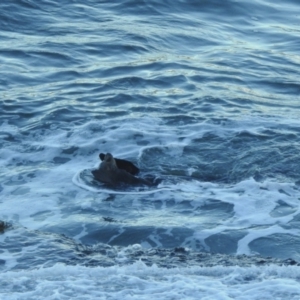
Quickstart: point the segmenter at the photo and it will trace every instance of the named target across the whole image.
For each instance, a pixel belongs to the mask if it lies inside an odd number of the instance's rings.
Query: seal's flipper
[[[140,171],[138,167],[137,167],[131,162],[126,160],[115,158],[114,158],[118,168],[124,170],[129,173],[133,175],[137,175],[139,172]],[[105,156],[105,154],[101,153],[99,155],[100,160],[103,161]]]
[[[117,159],[117,157],[115,160],[118,168],[124,170],[133,175],[137,175],[139,172],[140,171],[138,167],[137,167],[132,163],[129,161],[121,159]]]

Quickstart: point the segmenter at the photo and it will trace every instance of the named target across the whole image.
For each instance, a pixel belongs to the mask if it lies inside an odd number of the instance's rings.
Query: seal
[[[114,158],[116,164],[118,168],[118,169],[122,169],[133,175],[137,175],[139,172],[140,171],[138,167],[135,166],[132,162],[122,159]],[[105,154],[104,153],[100,153],[99,156],[100,160],[103,161],[105,156]]]
[[[118,168],[116,161],[112,155],[111,153],[107,153],[105,156],[98,169],[92,171],[92,173],[95,179],[99,181],[110,185],[115,186],[122,183],[133,185],[152,185],[152,183],[145,179],[136,177],[125,170],[123,169]]]

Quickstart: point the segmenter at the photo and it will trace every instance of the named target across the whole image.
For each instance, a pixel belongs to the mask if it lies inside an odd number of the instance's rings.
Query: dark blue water
[[[272,268],[255,275],[243,267],[251,265],[251,255],[267,258],[275,265],[279,264],[276,259],[299,262],[300,176],[300,109],[299,56],[300,8],[297,1],[286,1],[275,4],[271,1],[101,1],[39,1],[23,0],[3,2],[0,7],[0,219],[12,225],[0,235],[0,267],[3,272],[4,297],[23,289],[25,299],[36,298],[43,283],[49,290],[43,294],[43,300],[50,296],[54,288],[61,297],[69,297],[46,278],[60,274],[62,266],[72,266],[61,280],[75,293],[69,282],[78,272],[87,278],[92,271],[115,276],[116,290],[129,288],[131,283],[116,275],[121,265],[126,276],[141,269],[140,278],[155,275],[158,291],[162,276],[176,276],[164,267],[177,267],[183,279],[176,285],[179,289],[191,273],[184,268],[188,266],[221,266],[217,271],[196,271],[233,286],[224,273],[232,271],[225,266],[240,265],[242,269],[233,272],[245,278],[272,278]],[[141,168],[141,176],[152,175],[163,179],[158,187],[113,189],[101,186],[93,180],[90,171],[99,165],[99,152],[111,152],[114,156],[132,161]],[[109,282],[102,285],[107,294],[90,293],[90,297],[117,299],[120,295],[111,291]],[[270,294],[265,294],[265,299],[274,299],[290,289],[273,291],[271,282],[257,281],[270,288]],[[23,286],[22,279],[42,276],[44,281]],[[287,278],[294,284],[294,278],[289,278],[290,271],[277,272],[280,285]],[[160,295],[163,299],[172,298],[172,289]],[[150,286],[145,285],[145,299],[152,294]],[[290,299],[298,299],[300,291],[290,293]],[[259,299],[260,293],[249,295],[250,299]],[[156,264],[160,269],[153,271],[147,267]],[[231,298],[233,292],[224,288],[224,293]],[[189,297],[206,296],[199,291]],[[262,260],[252,257],[255,265]],[[147,265],[134,265],[140,260]],[[86,293],[77,291],[78,298]],[[240,292],[245,286],[235,287]]]

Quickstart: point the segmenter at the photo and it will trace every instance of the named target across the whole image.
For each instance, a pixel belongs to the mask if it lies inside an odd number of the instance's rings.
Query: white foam
[[[234,299],[246,300],[300,299],[300,286],[298,282],[300,275],[299,267],[284,267],[272,266],[243,268],[239,267],[219,267],[203,268],[195,266],[188,268],[162,269],[156,266],[148,267],[141,262],[137,262],[132,265],[120,267],[97,267],[91,268],[76,266],[66,266],[62,264],[57,264],[52,267],[15,272],[11,271],[0,274],[0,298],[5,299],[20,299],[21,294],[23,299],[142,299]]]
[[[259,238],[264,237],[275,234],[277,234],[281,233],[294,235],[299,236],[300,232],[300,230],[292,229],[287,230],[277,225],[273,225],[273,226],[266,228],[261,228],[253,229],[243,238],[239,240],[238,245],[237,254],[251,254],[251,252],[248,245],[253,241]]]
[[[233,217],[225,220],[221,220],[214,228],[206,229],[201,228],[201,230],[195,233],[195,238],[200,240],[204,244],[204,240],[209,236],[230,230],[248,230],[249,234],[239,241],[237,254],[250,254],[249,247],[250,242],[258,238],[278,233],[283,233],[295,235],[299,235],[299,230],[283,229],[282,225],[287,224],[297,215],[300,213],[300,205],[298,199],[300,195],[299,191],[293,183],[282,183],[267,181],[260,183],[250,178],[231,187],[211,185],[209,189],[203,189],[201,196],[208,199],[212,192],[215,199],[220,199],[221,201],[233,204],[235,213]],[[283,216],[272,217],[271,213],[277,205],[278,201],[283,201],[293,206],[294,210],[290,214]],[[282,190],[286,191],[288,193],[282,193]]]

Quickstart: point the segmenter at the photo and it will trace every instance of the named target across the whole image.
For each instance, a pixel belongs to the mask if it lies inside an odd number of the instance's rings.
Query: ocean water
[[[241,1],[237,0],[189,1],[125,0],[107,1],[85,0],[12,0],[0,2],[0,220],[9,226],[0,231],[0,299],[154,299],[300,299],[300,97],[299,66],[300,3],[291,0],[275,2],[268,0]],[[90,171],[99,166],[99,152],[110,152],[116,157],[130,160],[141,169],[141,176],[152,175],[162,180],[158,187],[132,187],[112,188],[96,183]]]

